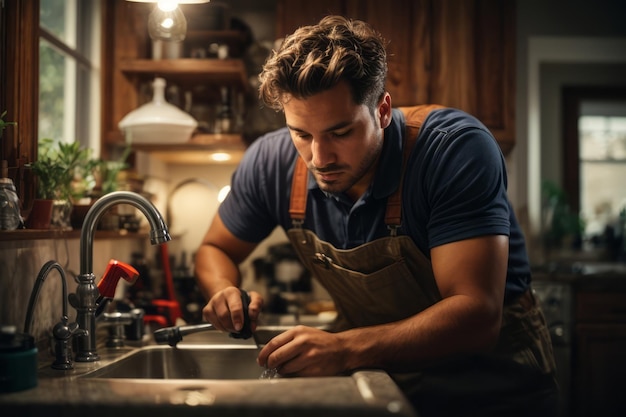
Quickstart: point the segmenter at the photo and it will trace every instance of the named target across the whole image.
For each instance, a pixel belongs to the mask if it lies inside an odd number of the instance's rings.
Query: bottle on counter
[[[15,186],[11,178],[8,178],[6,166],[6,161],[2,161],[2,178],[0,178],[0,230],[12,230],[24,228],[24,223],[20,213],[20,205]]]

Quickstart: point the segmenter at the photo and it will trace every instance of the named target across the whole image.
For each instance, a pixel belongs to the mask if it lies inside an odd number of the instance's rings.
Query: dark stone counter
[[[533,281],[547,281],[568,284],[576,291],[626,291],[626,264],[620,263],[598,262],[579,262],[581,263],[557,264],[551,264],[539,267],[533,268],[532,277]]]
[[[153,417],[192,416],[255,416],[322,416],[337,417],[346,415],[416,417],[415,412],[388,374],[377,370],[356,372],[349,376],[314,378],[247,379],[243,380],[92,378],[84,376],[115,361],[122,355],[130,353],[133,349],[125,348],[120,350],[99,349],[101,360],[93,363],[74,363],[74,370],[62,371],[50,369],[51,357],[47,363],[41,364],[38,375],[38,385],[34,388],[19,392],[0,394],[0,412],[4,416],[132,417],[147,415]],[[191,338],[193,343],[224,343],[224,335],[214,331]],[[252,343],[230,339],[226,336],[228,343]]]

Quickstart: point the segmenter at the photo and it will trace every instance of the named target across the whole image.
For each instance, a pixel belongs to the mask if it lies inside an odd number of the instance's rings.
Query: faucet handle
[[[111,259],[108,264],[103,275],[97,285],[98,290],[100,294],[96,301],[96,305],[104,304],[103,299],[111,299],[114,297],[118,283],[121,277],[131,285],[135,283],[139,276],[139,272],[131,265],[114,259]],[[96,313],[97,317],[102,310],[101,307]]]
[[[103,320],[109,331],[109,336],[105,344],[106,347],[116,348],[124,346],[124,342],[125,326],[132,324],[132,318],[130,312],[121,312],[108,313],[104,313],[104,318]]]
[[[63,316],[60,322],[57,323],[53,328],[52,334],[55,341],[55,360],[52,365],[53,369],[65,370],[74,368],[71,358],[71,353],[70,342],[72,337],[76,335],[85,335],[87,331],[80,329],[78,323],[74,322],[70,323],[67,316]]]

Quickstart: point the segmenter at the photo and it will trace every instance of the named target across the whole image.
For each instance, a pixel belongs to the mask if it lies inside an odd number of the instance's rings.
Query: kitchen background
[[[562,116],[564,111],[561,93],[565,87],[607,87],[613,89],[626,87],[626,6],[622,0],[599,0],[592,3],[580,0],[565,1],[522,0],[515,2],[514,86],[515,94],[514,129],[515,143],[506,156],[509,173],[509,194],[517,214],[528,236],[531,259],[535,265],[544,265],[551,260],[542,241],[543,223],[542,185],[547,179],[561,185],[565,183],[563,164],[567,153],[562,141]],[[152,195],[154,204],[167,216],[174,240],[167,245],[181,276],[192,270],[193,254],[219,204],[217,196],[220,190],[229,184],[236,163],[204,164],[190,164],[182,160],[154,157],[149,150],[135,155],[136,169],[144,178],[144,190]],[[27,240],[0,239],[0,323],[22,327],[29,296],[39,269],[47,261],[54,258],[65,267],[70,277],[79,270],[79,239],[75,236],[68,238],[50,238]],[[278,0],[223,0],[232,16],[249,26],[254,46],[265,52],[277,39],[277,4]],[[145,236],[131,239],[122,237],[97,239],[94,245],[94,272],[99,278],[111,258],[127,262],[134,261],[130,254],[137,253],[150,265],[153,280],[159,281],[159,252],[148,244]],[[56,277],[50,277],[42,288],[32,331],[39,339],[45,338],[51,326],[58,320],[61,310],[61,288]],[[268,257],[268,249],[286,242],[283,232],[278,229],[242,266],[245,287],[262,291],[268,290],[259,281],[259,263],[253,261]],[[253,132],[261,132],[280,125],[280,117],[263,112],[246,127]],[[324,298],[323,290],[314,287],[314,298]],[[618,185],[624,182],[617,174],[612,180]],[[151,94],[144,90],[144,103]]]

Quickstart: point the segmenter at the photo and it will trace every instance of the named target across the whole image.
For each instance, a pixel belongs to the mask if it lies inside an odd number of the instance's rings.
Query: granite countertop
[[[594,291],[626,291],[626,264],[614,262],[573,262],[571,263],[559,264],[555,263],[544,265],[533,268],[532,277],[533,281],[546,281],[562,283],[571,285],[575,290]]]
[[[85,375],[113,362],[121,355],[127,355],[140,347],[126,347],[121,349],[102,348],[98,350],[100,361],[89,363],[74,363],[74,370],[62,371],[50,369],[51,358],[39,368],[37,387],[25,391],[0,394],[0,408],[2,415],[21,416],[45,416],[135,417],[139,414],[154,417],[178,415],[185,416],[313,416],[382,416],[386,415],[416,417],[415,412],[387,373],[376,370],[358,371],[349,376],[316,378],[282,378],[266,380],[255,379],[243,380],[90,378]],[[213,343],[222,337],[219,332],[213,331],[196,343]],[[251,343],[247,341],[228,340],[234,343]]]
[[[177,413],[187,416],[227,416],[231,415],[278,416],[314,416],[340,416],[357,414],[361,416],[415,416],[413,412],[384,372],[356,372],[350,377],[324,378],[304,378],[240,381],[184,380],[157,380],[104,379],[40,378],[36,388],[16,393],[0,394],[0,408],[5,416],[98,416],[136,417],[138,413],[155,417],[173,415]],[[374,394],[369,394],[361,388],[365,383]]]

